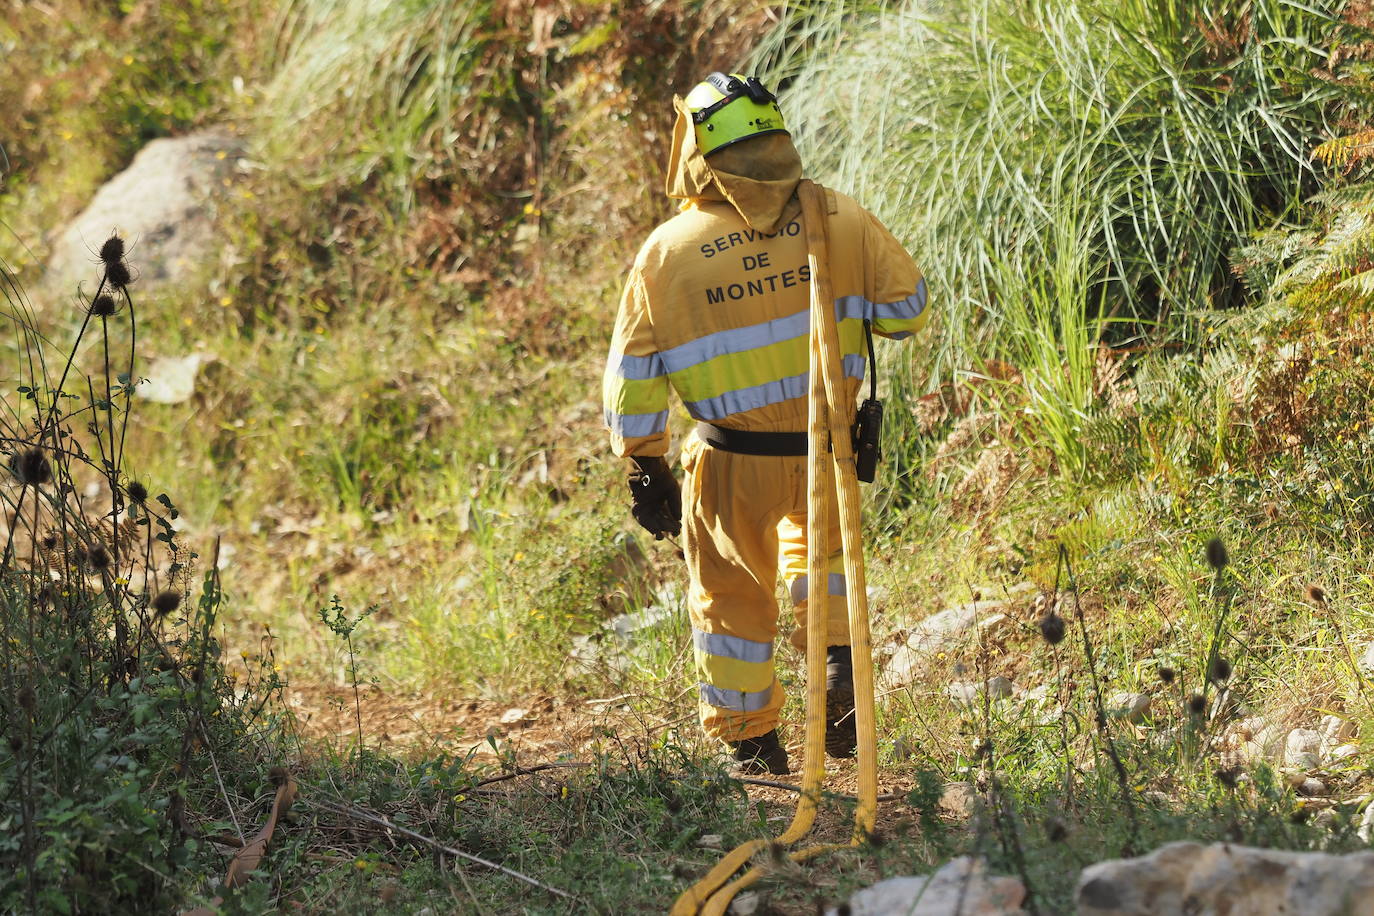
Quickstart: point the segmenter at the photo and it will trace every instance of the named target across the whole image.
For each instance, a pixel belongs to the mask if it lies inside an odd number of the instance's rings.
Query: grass
[[[808,912],[886,874],[921,872],[966,852],[1027,880],[1041,913],[1065,911],[1083,864],[1185,837],[1302,848],[1351,849],[1368,794],[1369,689],[1351,663],[1374,634],[1367,550],[1374,471],[1366,413],[1367,163],[1347,151],[1323,174],[1306,154],[1327,126],[1362,124],[1367,94],[1358,18],[1275,1],[1200,26],[1169,3],[893,5],[791,3],[764,51],[776,72],[799,75],[784,103],[822,178],[856,192],[908,241],[931,278],[940,325],[889,368],[892,461],[871,501],[870,580],[884,590],[875,635],[889,648],[930,611],[1029,582],[1056,597],[1069,635],[1053,647],[1039,633],[1046,608],[1028,595],[923,661],[919,678],[881,700],[883,810],[875,842],[796,871],[781,867],[760,888],[772,913]],[[680,567],[671,548],[634,541],[600,427],[597,382],[619,276],[648,224],[667,211],[655,190],[668,116],[650,101],[730,59],[758,19],[722,16],[714,4],[579,4],[551,22],[544,46],[496,8],[394,3],[370,21],[366,3],[287,4],[211,55],[203,118],[227,114],[252,127],[265,168],[233,189],[205,287],[139,309],[140,345],[157,354],[215,353],[191,403],[139,406],[122,468],[176,499],[179,544],[223,544],[226,607],[211,636],[225,650],[220,717],[253,737],[219,759],[227,792],[199,766],[183,791],[206,833],[262,815],[267,766],[288,762],[303,792],[259,879],[233,897],[231,908],[357,911],[611,912],[660,908],[719,858],[700,837],[720,833],[723,845],[775,832],[792,796],[729,781],[693,724]],[[144,869],[169,847],[153,805],[195,703],[160,683],[141,724],[117,708],[91,714],[151,746],[116,804],[69,792],[100,838],[133,823],[117,873],[174,904],[206,897],[220,859],[205,846],[165,882]],[[628,707],[607,732],[543,748],[427,722],[433,745],[399,748],[371,724],[375,706],[426,692],[508,708],[554,693],[574,722],[589,698]],[[1235,764],[1235,726],[1247,716],[1312,727],[1326,713],[1357,723],[1361,756],[1321,771],[1327,798],[1298,796],[1279,762]],[[134,146],[72,145],[70,181],[30,164],[9,180],[6,202],[28,227],[63,211]],[[277,734],[290,720],[247,716],[281,681],[343,690],[346,725],[331,742]],[[610,665],[570,659],[575,646],[615,642],[604,622],[658,600],[669,613]],[[964,706],[944,688],[1002,676],[1014,683],[1013,699]],[[1151,718],[1139,725],[1096,715],[1118,690],[1151,694]],[[578,904],[437,848],[479,855],[581,898]],[[944,783],[969,782],[980,800],[965,818],[939,808]],[[50,34],[24,19],[34,44],[1,66],[32,69],[52,51]],[[788,722],[799,723],[800,660],[782,651]],[[97,126],[129,92],[113,88],[72,121]],[[827,803],[821,835],[846,836],[847,802]],[[1206,564],[1206,543],[1221,537],[1231,557],[1223,577]],[[49,830],[52,846],[83,875],[82,852]],[[243,93],[232,90],[230,63],[252,59]],[[187,624],[186,645],[206,645],[204,615]],[[350,808],[422,834],[401,839]],[[29,114],[51,134],[58,104]],[[98,398],[106,373],[82,351]],[[129,342],[119,318],[109,324],[116,354]],[[1208,687],[1215,655],[1233,671]],[[1189,696],[1206,691],[1203,716],[1188,712]],[[334,595],[345,616],[319,621]],[[126,46],[99,38],[106,58]]]

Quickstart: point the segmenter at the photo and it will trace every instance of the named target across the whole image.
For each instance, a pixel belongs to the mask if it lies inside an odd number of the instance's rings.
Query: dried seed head
[[[1215,770],[1215,777],[1222,785],[1229,789],[1235,789],[1238,784],[1239,770],[1235,767],[1223,767]]]
[[[36,696],[32,687],[27,685],[19,690],[16,698],[20,707],[26,711],[31,712],[36,708]]]
[[[1315,604],[1325,604],[1327,601],[1327,593],[1320,585],[1312,584],[1307,587],[1305,594],[1308,600]]]
[[[147,487],[139,481],[130,481],[126,487],[126,494],[129,500],[134,503],[140,505],[146,502],[148,495]]]
[[[104,571],[110,566],[111,558],[107,549],[102,545],[96,545],[90,549],[87,555],[87,561],[92,568],[98,571]]]
[[[1165,666],[1158,669],[1157,674],[1160,681],[1166,685],[1172,684],[1176,678],[1176,672],[1173,668]]]
[[[106,279],[117,288],[125,288],[133,280],[127,264],[121,260],[106,264]]]
[[[23,484],[37,486],[48,482],[52,477],[51,466],[46,456],[41,448],[34,447],[12,456],[10,460],[10,468],[15,477]]]
[[[106,293],[103,293],[95,297],[89,308],[90,314],[94,317],[109,317],[115,315],[118,309],[114,297]]]
[[[1223,542],[1218,538],[1212,538],[1206,544],[1206,557],[1209,565],[1218,572],[1229,564],[1229,555]]]
[[[125,251],[125,244],[123,239],[116,234],[112,234],[101,246],[99,254],[101,261],[107,265],[120,262],[123,258]]]
[[[1064,619],[1052,610],[1039,620],[1039,628],[1042,636],[1050,645],[1056,645],[1064,639],[1066,629]]]
[[[1232,667],[1230,661],[1221,656],[1217,656],[1212,662],[1209,669],[1209,678],[1218,685],[1228,681],[1232,673]]]
[[[270,769],[268,774],[271,784],[275,787],[279,787],[287,782],[289,775],[285,767],[278,766]]]
[[[1188,712],[1193,715],[1198,716],[1202,715],[1205,711],[1206,707],[1206,699],[1204,695],[1198,692],[1194,692],[1189,698],[1187,702]]]
[[[170,590],[166,590],[157,594],[152,601],[152,608],[159,617],[168,615],[177,608],[181,601],[180,593]]]
[[[45,550],[50,551],[56,548],[58,541],[56,533],[52,532],[47,532],[40,540],[41,547]]]
[[[782,844],[775,841],[769,843],[767,849],[767,854],[769,861],[776,865],[782,863],[787,857],[786,851]]]

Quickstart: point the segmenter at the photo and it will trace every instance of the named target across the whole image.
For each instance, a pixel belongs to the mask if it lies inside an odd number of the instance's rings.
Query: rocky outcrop
[[[1374,851],[1336,855],[1322,853],[1277,851],[1224,844],[1205,845],[1178,841],[1139,858],[1107,861],[1090,866],[1081,874],[1077,890],[1077,912],[1082,916],[1274,916],[1285,913],[1315,916],[1374,916]]]
[[[135,268],[140,291],[185,281],[200,268],[212,240],[214,199],[225,191],[225,182],[244,151],[240,141],[227,134],[213,131],[151,141],[135,157],[130,166],[107,182],[96,194],[84,211],[64,229],[52,246],[43,286],[52,300],[71,295],[79,284],[92,293],[98,277],[96,253],[104,239],[116,230],[128,243],[130,264]]]
[[[968,857],[961,857],[948,862],[930,876],[891,878],[854,893],[848,901],[848,913],[852,916],[886,916],[891,913],[910,916],[1025,916],[1021,905],[1026,891],[1019,879],[1002,876],[987,876],[984,862]],[[827,911],[827,916],[836,916],[841,910],[833,908]]]

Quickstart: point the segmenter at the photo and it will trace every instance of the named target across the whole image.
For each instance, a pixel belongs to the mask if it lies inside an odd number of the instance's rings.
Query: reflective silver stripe
[[[752,712],[760,710],[768,706],[772,698],[772,686],[761,691],[749,692],[723,689],[700,681],[699,686],[701,699],[711,706],[741,712]]]
[[[757,642],[722,633],[708,633],[693,627],[693,639],[695,648],[699,651],[714,656],[754,663],[770,662],[774,651],[772,642]]]
[[[805,575],[792,580],[789,588],[791,597],[794,604],[798,604],[807,599],[809,592],[809,576]],[[843,597],[847,596],[847,586],[846,577],[841,573],[829,573],[827,582],[829,595]]]
[[[715,332],[669,349],[651,357],[622,357],[620,373],[626,379],[645,379],[681,371],[718,357],[747,351],[809,335],[809,309],[758,324]],[[835,302],[837,319],[855,318],[911,320],[924,310],[927,295],[925,281],[921,278],[913,295],[891,303],[874,303],[859,295],[840,297]]]
[[[642,357],[626,355],[622,356],[618,370],[618,375],[627,380],[648,380],[666,375],[667,371],[661,354],[654,354],[646,357]]]
[[[687,401],[683,404],[694,419],[709,421],[719,420],[728,416],[802,397],[807,394],[809,371],[778,380],[725,392],[715,397],[693,401]],[[863,380],[866,368],[866,359],[862,354],[847,354],[843,360],[844,376]]]
[[[604,416],[606,426],[617,434],[625,438],[631,438],[655,435],[666,430],[668,411],[664,410],[653,414],[641,414],[621,415],[606,409]]]
[[[716,332],[667,350],[659,355],[669,372],[678,372],[718,357],[741,352],[809,335],[809,309],[759,324]]]
[[[918,283],[915,291],[912,295],[890,303],[874,303],[861,296],[856,295],[841,297],[836,301],[837,318],[841,320],[848,318],[867,318],[874,321],[891,320],[910,320],[919,316],[925,308],[927,297],[927,290],[923,277]]]

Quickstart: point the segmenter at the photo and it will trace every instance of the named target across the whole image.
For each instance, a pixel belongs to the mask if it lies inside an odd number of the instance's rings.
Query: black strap
[[[872,332],[872,323],[870,319],[864,318],[863,323],[868,353],[870,384],[870,399],[877,401],[877,373],[876,356]]]
[[[697,426],[698,436],[711,447],[724,451],[741,454],[761,456],[794,457],[805,456],[808,452],[808,434],[804,432],[767,432],[723,428],[706,422],[700,422]]]

